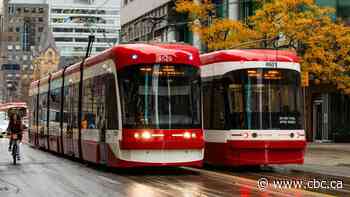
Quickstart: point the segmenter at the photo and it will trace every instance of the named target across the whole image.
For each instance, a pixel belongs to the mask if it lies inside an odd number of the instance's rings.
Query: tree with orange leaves
[[[200,36],[201,40],[206,46],[209,51],[221,49],[232,48],[232,46],[238,45],[244,42],[260,38],[258,33],[248,28],[247,25],[238,21],[213,17],[215,10],[215,5],[209,0],[178,0],[176,3],[176,10],[181,13],[187,13],[190,19],[197,22],[191,23],[191,27],[192,31],[196,33]]]
[[[194,0],[178,0],[176,6],[177,11],[183,13],[188,13],[192,20],[199,19],[202,25],[192,24],[192,29],[200,35],[202,42],[206,44],[208,49],[212,50],[236,48],[253,48],[259,46],[272,47],[276,47],[276,42],[282,48],[294,50],[301,58],[302,71],[310,72],[316,78],[315,82],[333,83],[341,90],[347,94],[350,94],[350,79],[349,75],[350,67],[350,27],[345,26],[341,21],[332,21],[331,14],[335,11],[330,9],[317,6],[313,0],[278,0],[260,1],[260,9],[256,10],[255,15],[250,17],[247,24],[234,20],[216,18],[211,19],[208,14],[216,8],[209,0],[202,1],[204,6],[199,6]],[[275,38],[280,35],[279,41],[269,38]],[[264,40],[264,42],[255,42],[258,40]],[[205,22],[211,20],[212,23]]]
[[[316,78],[315,82],[332,83],[336,85],[341,90],[347,94],[350,94],[350,79],[349,74],[350,56],[350,27],[345,26],[341,21],[333,21],[330,16],[334,11],[327,8],[322,8],[316,5],[313,0],[283,0],[285,1],[272,0],[271,2],[263,4],[261,8],[250,19],[252,27],[262,35],[266,37],[274,36],[277,34],[282,34],[286,44],[284,48],[294,49],[301,58],[302,70],[313,74]]]

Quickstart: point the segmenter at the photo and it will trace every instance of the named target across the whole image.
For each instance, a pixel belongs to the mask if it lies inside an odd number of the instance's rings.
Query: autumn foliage
[[[332,83],[345,93],[350,94],[350,79],[349,75],[350,67],[350,27],[346,26],[339,20],[334,21],[331,17],[335,10],[318,7],[313,0],[278,0],[260,1],[260,8],[256,10],[255,14],[248,19],[248,23],[243,23],[242,21],[208,17],[215,11],[215,6],[208,0],[197,2],[200,0],[178,0],[176,6],[177,11],[183,13],[187,13],[192,21],[201,21],[199,22],[191,23],[191,27],[194,32],[198,33],[202,41],[210,51],[214,50],[234,48],[275,47],[279,47],[296,51],[301,58],[302,70],[308,72],[313,75],[316,83]],[[275,37],[280,36],[278,41],[271,39]],[[263,42],[256,42],[259,40],[263,40]]]
[[[209,51],[217,50],[222,49],[232,48],[232,46],[236,46],[248,41],[258,39],[260,35],[255,31],[248,28],[247,25],[239,21],[226,19],[222,19],[210,16],[215,12],[215,7],[210,0],[204,0],[200,3],[196,0],[178,0],[176,6],[176,11],[183,13],[188,13],[191,20],[194,21],[191,25],[192,30],[200,36],[201,40],[207,47]]]

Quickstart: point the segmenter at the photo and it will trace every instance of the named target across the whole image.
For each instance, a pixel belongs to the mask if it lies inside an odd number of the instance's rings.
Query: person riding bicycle
[[[17,134],[19,142],[21,142],[22,138],[22,133],[23,129],[22,122],[20,116],[19,117],[16,113],[12,113],[14,114],[10,115],[10,119],[9,124],[7,130],[9,134],[9,136],[12,136],[12,134]],[[13,142],[12,137],[10,137],[9,147],[9,151],[11,151],[12,146]],[[18,160],[20,160],[20,156],[19,147],[18,148]]]

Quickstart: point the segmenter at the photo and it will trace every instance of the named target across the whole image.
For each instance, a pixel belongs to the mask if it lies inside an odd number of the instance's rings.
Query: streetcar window
[[[297,71],[280,69],[251,69],[247,70],[240,70],[231,72],[226,74],[220,79],[214,80],[210,83],[214,85],[213,92],[215,102],[211,102],[210,109],[204,107],[205,113],[213,114],[212,121],[210,124],[204,124],[206,128],[217,129],[300,129],[303,127],[302,119],[303,117],[303,111],[301,89],[299,85],[300,81],[300,76]]]
[[[84,125],[89,129],[103,129],[118,129],[118,125],[116,89],[115,83],[116,83],[114,75],[111,73],[105,74],[84,80],[83,97],[83,109],[82,109]]]
[[[213,98],[212,93],[213,88],[212,83],[208,82],[203,82],[202,80],[202,89],[203,107],[203,111],[208,113],[203,113],[203,123],[204,128],[210,128],[212,117],[212,102]]]
[[[79,83],[76,83],[72,84],[68,85],[70,86],[65,87],[64,93],[65,97],[64,102],[64,119],[66,119],[68,124],[67,127],[70,128],[78,128],[78,112],[79,92]],[[67,79],[67,84],[69,83]]]
[[[116,83],[114,75],[110,74],[111,75],[106,76],[105,81],[105,89],[109,91],[106,91],[105,99],[106,113],[107,125],[107,129],[116,129],[120,128],[118,126],[119,121],[118,118],[117,102],[116,89]]]
[[[46,123],[43,122],[46,122],[47,118],[47,92],[43,93],[42,92],[39,96],[39,122],[40,126],[45,126]]]
[[[31,101],[29,106],[32,110],[32,114],[30,116],[30,122],[31,126],[37,125],[36,124],[36,119],[37,115],[36,117],[37,111],[37,95],[33,95],[30,100]]]
[[[142,65],[130,67],[123,70],[119,73],[123,120],[123,127],[128,128],[157,128],[164,129],[187,128],[200,128],[201,124],[200,89],[200,77],[198,69],[187,65],[165,65],[156,64],[152,65]]]
[[[57,88],[52,90],[51,89],[49,98],[50,100],[50,111],[49,118],[50,122],[60,122],[61,117],[60,113],[61,107],[61,88]]]

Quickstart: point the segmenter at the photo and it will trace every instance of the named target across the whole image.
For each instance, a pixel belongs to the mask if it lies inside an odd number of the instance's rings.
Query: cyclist
[[[10,136],[13,134],[17,134],[19,142],[21,142],[22,138],[22,134],[23,128],[22,122],[20,116],[19,116],[15,113],[14,113],[10,115],[10,119],[9,124],[7,130],[9,132],[9,136]],[[12,145],[13,142],[11,137],[10,138],[9,147],[9,151],[11,151]],[[17,159],[20,160],[20,156],[19,145],[17,151],[18,151],[17,155]]]

